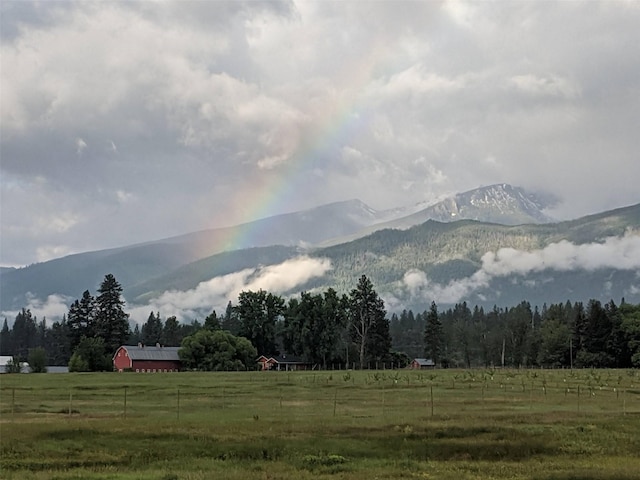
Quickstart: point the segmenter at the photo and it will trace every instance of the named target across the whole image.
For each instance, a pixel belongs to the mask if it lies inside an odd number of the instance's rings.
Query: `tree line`
[[[31,359],[39,364],[69,365],[70,370],[112,370],[111,357],[121,344],[183,346],[179,353],[186,367],[204,370],[253,368],[256,355],[286,353],[324,369],[337,364],[361,368],[383,365],[406,366],[413,357],[426,357],[443,367],[501,366],[590,367],[640,367],[640,305],[610,302],[604,305],[597,301],[544,305],[539,309],[524,301],[513,307],[493,309],[487,312],[480,306],[469,307],[465,301],[440,312],[434,301],[429,309],[416,314],[409,310],[387,316],[384,303],[364,274],[349,294],[339,295],[333,288],[321,293],[304,292],[287,300],[265,290],[240,292],[236,305],[229,302],[224,312],[212,311],[202,322],[180,323],[175,316],[162,319],[159,313],[151,312],[146,322],[131,326],[122,296],[122,287],[110,273],[101,284],[95,297],[88,290],[70,306],[67,315],[49,326],[44,318],[38,321],[28,309],[21,309],[10,329],[6,317],[0,332],[0,354],[13,356],[20,361]]]
[[[423,354],[443,366],[462,367],[485,366],[534,367],[624,368],[640,367],[640,305],[627,304],[623,298],[619,305],[612,300],[605,304],[593,298],[585,304],[581,302],[569,302],[533,307],[526,300],[511,308],[494,308],[486,312],[481,306],[469,307],[465,301],[440,312],[434,302],[429,309],[415,315],[410,309],[391,316],[390,327],[394,348],[413,356]]]

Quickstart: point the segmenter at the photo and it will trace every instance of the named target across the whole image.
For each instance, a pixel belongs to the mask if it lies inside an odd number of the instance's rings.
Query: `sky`
[[[640,179],[640,1],[611,0],[575,2],[263,1],[96,2],[1,0],[0,11],[0,266],[21,266],[79,252],[125,245],[242,222],[356,197],[378,210],[413,204],[495,183],[507,183],[556,195],[561,201],[550,213],[560,220],[638,203]]]

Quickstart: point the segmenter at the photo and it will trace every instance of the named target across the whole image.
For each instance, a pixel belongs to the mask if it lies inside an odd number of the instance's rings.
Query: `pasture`
[[[117,479],[189,480],[213,479],[407,479],[630,479],[640,479],[640,372],[631,370],[474,370],[414,371],[404,370],[364,371],[192,373],[141,374],[127,373],[3,375],[0,379],[0,476],[4,479]]]

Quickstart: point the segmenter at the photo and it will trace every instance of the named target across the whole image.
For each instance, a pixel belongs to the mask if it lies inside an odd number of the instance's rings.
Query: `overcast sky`
[[[553,214],[563,219],[640,202],[640,1],[539,2],[331,1],[315,2],[201,1],[159,2],[1,1],[1,265],[22,265],[74,253],[155,239],[357,197],[378,210],[405,205],[502,181],[555,194],[564,201]]]

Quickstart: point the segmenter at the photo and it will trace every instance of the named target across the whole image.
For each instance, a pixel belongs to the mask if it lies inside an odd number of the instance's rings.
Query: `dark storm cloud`
[[[2,264],[24,264],[72,252],[131,243],[250,219],[242,195],[255,194],[256,183],[287,185],[290,201],[267,213],[292,210],[357,196],[377,208],[388,208],[500,181],[557,194],[563,201],[553,214],[570,217],[637,202],[640,92],[639,47],[640,8],[637,2],[252,2],[2,2],[1,124]]]

